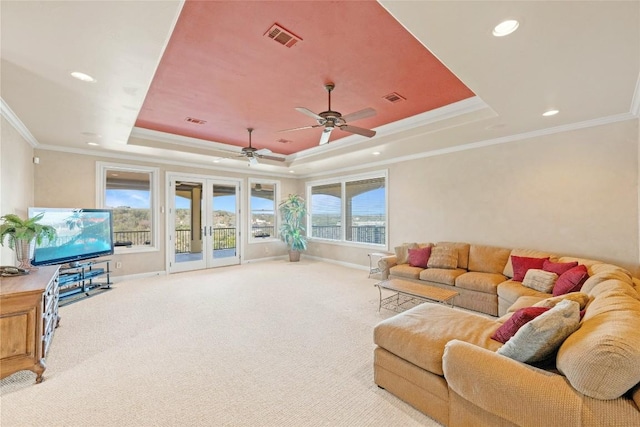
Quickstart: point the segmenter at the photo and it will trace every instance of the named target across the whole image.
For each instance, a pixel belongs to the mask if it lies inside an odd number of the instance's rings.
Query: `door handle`
[[[202,232],[202,236],[205,237],[206,237],[206,227],[207,226],[203,227]]]
[[[209,226],[209,235],[212,236],[213,236],[212,227],[213,226]]]

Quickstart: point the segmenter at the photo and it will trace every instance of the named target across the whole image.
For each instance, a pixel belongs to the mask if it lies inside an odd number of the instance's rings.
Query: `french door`
[[[239,180],[227,180],[196,176],[176,174],[168,174],[169,190],[169,211],[167,229],[167,252],[169,259],[169,273],[238,264],[240,263],[240,213]]]

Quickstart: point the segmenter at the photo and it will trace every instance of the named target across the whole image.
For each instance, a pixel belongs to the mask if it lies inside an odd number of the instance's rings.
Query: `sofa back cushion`
[[[470,244],[466,243],[458,242],[438,242],[435,246],[443,246],[452,248],[458,251],[458,255],[457,268],[468,269],[469,257]]]
[[[513,267],[512,263],[511,256],[525,257],[532,258],[548,258],[552,261],[557,261],[557,257],[551,253],[536,250],[528,249],[513,249],[510,254],[511,255],[508,259],[503,271],[503,274],[509,278],[513,278],[514,276]]]
[[[502,274],[505,266],[510,255],[512,249],[470,244],[469,254],[468,269],[470,271],[490,273],[498,274]]]
[[[640,303],[635,292],[628,284],[615,280],[609,280],[599,284],[600,291],[588,305],[580,328],[565,340],[557,353],[556,366],[576,390],[587,396],[598,399],[607,400],[619,398],[634,386],[640,382]]]

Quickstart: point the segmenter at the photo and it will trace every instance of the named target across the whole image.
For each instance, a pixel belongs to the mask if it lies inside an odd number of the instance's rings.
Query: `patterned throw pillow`
[[[546,271],[538,269],[529,269],[526,273],[523,281],[522,282],[523,286],[545,293],[551,293],[554,287],[554,285],[558,277],[556,273]]]
[[[518,361],[526,363],[542,361],[558,349],[565,339],[579,328],[580,324],[579,304],[574,301],[564,300],[551,309],[522,326],[510,340],[497,350],[497,353]]]
[[[585,293],[579,292],[573,292],[567,294],[551,297],[538,302],[533,305],[535,307],[545,307],[552,308],[560,302],[564,300],[569,300],[577,302],[579,305],[580,310],[582,310],[586,307],[590,300],[590,296]]]
[[[431,254],[432,248],[429,246],[426,247],[413,249],[408,249],[408,261],[411,266],[416,267],[427,268],[429,258]]]
[[[441,246],[436,246],[432,248],[431,255],[428,261],[428,268],[456,269],[458,262],[458,254],[457,250],[449,247]]]

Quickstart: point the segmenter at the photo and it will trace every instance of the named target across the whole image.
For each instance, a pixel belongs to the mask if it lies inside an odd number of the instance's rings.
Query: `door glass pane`
[[[183,262],[198,261],[203,260],[202,211],[202,195],[203,185],[200,183],[196,183],[184,181],[176,181],[175,188],[175,263]]]
[[[237,256],[237,246],[236,242],[237,230],[237,221],[236,214],[237,210],[236,203],[236,185],[229,185],[213,184],[213,198],[212,202],[213,228],[212,232],[213,258],[217,259]]]

